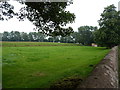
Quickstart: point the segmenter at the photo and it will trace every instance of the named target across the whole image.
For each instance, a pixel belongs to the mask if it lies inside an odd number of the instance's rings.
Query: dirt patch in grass
[[[51,85],[50,89],[52,90],[54,88],[63,88],[61,89],[66,88],[70,88],[75,89],[78,85],[79,84],[83,81],[79,76],[74,76],[66,78],[65,78],[61,80],[56,82],[52,85]]]
[[[41,72],[36,72],[38,73],[34,73],[30,76],[40,77],[41,76],[46,76],[46,74]]]

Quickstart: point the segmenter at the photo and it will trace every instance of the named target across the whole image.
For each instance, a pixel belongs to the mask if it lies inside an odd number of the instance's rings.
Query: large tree
[[[8,3],[6,2],[2,2],[4,3],[0,3],[0,9],[2,10],[2,14],[0,14],[0,19],[3,20],[4,20],[4,17],[2,16],[6,16],[10,18],[11,18],[15,15],[17,15],[20,20],[23,20],[24,18],[28,18],[30,22],[31,21],[36,27],[36,28],[38,31],[48,35],[55,36],[59,35],[64,36],[68,35],[73,32],[73,29],[71,27],[65,28],[62,27],[64,26],[68,23],[72,23],[74,20],[75,19],[75,15],[73,13],[69,13],[71,12],[65,10],[66,8],[66,6],[70,5],[70,2],[23,2],[26,6],[22,8],[21,9],[19,13],[15,13],[14,11],[14,7]]]
[[[96,29],[97,31],[97,27],[89,26],[82,26],[78,28],[78,36],[77,34],[78,42],[81,43],[83,45],[92,45],[90,44],[94,42],[93,37],[93,33]]]
[[[120,12],[118,11],[116,11],[116,7],[113,5],[109,5],[111,6],[106,7],[101,15],[101,17],[99,21],[100,28],[95,33],[95,40],[98,44],[99,45],[104,46],[110,48],[119,44],[120,44]]]

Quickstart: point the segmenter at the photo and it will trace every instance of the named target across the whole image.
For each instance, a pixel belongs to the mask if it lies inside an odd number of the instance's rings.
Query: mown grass
[[[77,44],[69,43],[58,43],[44,42],[3,42],[2,45],[4,47],[14,47],[12,46],[16,47],[21,46],[19,47],[26,46],[28,47],[29,46],[75,46],[76,45],[77,47]]]
[[[50,46],[52,47],[48,46],[44,47],[45,46],[28,47],[24,46],[25,47],[7,47],[7,46],[2,48],[3,56],[2,55],[3,67],[3,73],[2,71],[3,79],[3,88],[48,88],[52,85],[57,81],[62,80],[62,79],[67,77],[78,76],[83,79],[84,78],[88,76],[93,69],[94,68],[90,66],[94,66],[99,63],[102,58],[107,54],[109,50],[101,47],[97,47],[77,46]]]

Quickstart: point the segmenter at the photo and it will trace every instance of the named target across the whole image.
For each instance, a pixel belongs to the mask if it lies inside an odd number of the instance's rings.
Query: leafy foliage
[[[77,42],[82,44],[83,45],[91,45],[92,42],[93,44],[94,40],[93,37],[94,39],[93,33],[97,28],[98,27],[88,26],[82,26],[78,28],[78,33],[76,32],[74,36],[75,37]]]
[[[99,21],[100,28],[95,33],[95,40],[99,45],[108,47],[109,48],[110,48],[116,45],[120,44],[120,15],[119,17],[120,13],[119,10],[117,13],[116,8],[114,5],[109,5],[111,6],[106,7],[101,15],[102,17]]]
[[[2,41],[31,41],[46,42],[54,42],[69,43],[78,43],[84,45],[92,45],[90,44],[94,42],[93,40],[94,36],[93,33],[97,28],[98,27],[88,26],[81,26],[80,28],[79,26],[78,32],[75,32],[69,35],[65,36],[51,36],[47,37],[47,35],[45,35],[39,32],[31,32],[27,34],[28,33],[15,31],[9,32],[5,32],[1,34],[3,34],[2,37]]]
[[[11,18],[15,15],[17,15],[19,19],[20,20],[24,20],[26,18],[30,21],[36,26],[36,30],[38,30],[38,31],[43,33],[47,35],[53,36],[57,36],[59,35],[64,36],[68,35],[73,32],[73,29],[71,27],[65,28],[62,27],[64,26],[68,23],[72,23],[74,21],[75,17],[75,15],[74,14],[69,12],[70,11],[65,11],[66,6],[70,5],[70,2],[54,2],[54,3],[52,2],[19,2],[23,4],[24,3],[26,6],[20,9],[20,12],[15,14],[14,11],[14,6],[13,6],[9,4],[7,3],[9,2],[1,2],[0,5],[0,9],[2,9],[2,13],[0,13],[0,20],[4,20],[4,16],[8,16],[6,17]],[[5,11],[3,10],[4,8],[5,10]]]
[[[14,11],[14,6],[10,4],[7,2],[1,2],[0,0],[0,20],[7,20],[11,18],[13,18],[14,15],[18,15],[15,13],[14,13],[13,9]]]
[[[39,32],[32,32],[28,33],[28,34],[24,32],[14,31],[9,32],[5,31],[5,32],[0,34],[2,34],[2,41],[36,41],[43,42],[45,40],[46,36],[47,35],[42,34]]]

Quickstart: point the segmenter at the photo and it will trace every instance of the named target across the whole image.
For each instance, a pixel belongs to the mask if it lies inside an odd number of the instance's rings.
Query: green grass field
[[[17,47],[15,46],[19,47],[17,46],[21,47],[28,46],[26,47],[33,46],[74,46],[76,44],[70,43],[58,43],[44,42],[5,42],[1,44],[3,45],[1,46],[6,47],[14,47],[12,46]]]
[[[3,71],[2,73],[3,77],[2,82],[3,80],[3,88],[48,88],[54,83],[57,81],[61,80],[64,78],[74,76],[78,76],[82,78],[84,78],[88,76],[93,69],[94,68],[89,66],[93,65],[94,66],[99,63],[102,58],[107,54],[109,50],[101,47],[97,47],[81,46],[77,46],[74,44],[70,44],[72,45],[71,47],[69,43],[68,45],[61,46],[59,46],[63,44],[59,43],[47,43],[44,47],[43,43],[25,42],[3,42],[2,54],[3,54],[2,58],[3,66]],[[29,47],[27,46],[25,45],[29,45]],[[46,45],[49,44],[48,46]]]

